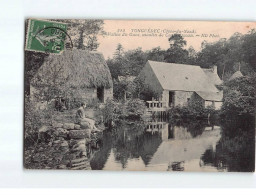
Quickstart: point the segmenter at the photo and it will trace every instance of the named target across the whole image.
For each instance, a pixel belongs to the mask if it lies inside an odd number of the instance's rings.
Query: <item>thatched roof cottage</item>
[[[222,83],[222,82],[217,74],[217,69],[202,69],[200,66],[190,65],[169,63],[153,61],[148,61],[138,76],[139,79],[141,79],[148,89],[159,95],[158,100],[162,101],[166,107],[181,105],[182,106],[187,106],[194,92],[203,100],[202,103],[204,106],[208,106],[210,102],[213,106],[215,101],[222,102],[222,95],[216,87],[218,85]],[[219,102],[218,105],[219,108]]]
[[[65,51],[59,55],[54,55],[52,54],[47,57],[42,65],[36,74],[31,81],[30,89],[32,97],[34,95],[49,96],[49,99],[53,99],[57,96],[61,96],[77,98],[81,98],[87,100],[93,99],[97,99],[101,102],[105,102],[108,98],[112,99],[113,95],[113,84],[111,75],[110,71],[102,54],[97,52],[90,52],[83,50],[74,49],[70,51]]]

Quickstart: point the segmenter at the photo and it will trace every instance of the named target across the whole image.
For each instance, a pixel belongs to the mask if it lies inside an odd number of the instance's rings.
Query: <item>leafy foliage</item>
[[[211,117],[218,115],[218,111],[214,110],[214,108],[213,107],[209,107],[205,108],[198,102],[192,102],[194,103],[190,103],[189,106],[176,106],[170,109],[169,112],[169,116],[172,118],[176,119],[187,118],[208,118],[208,116],[212,116]]]
[[[109,123],[111,121],[117,121],[121,119],[140,119],[140,118],[144,113],[146,108],[145,104],[142,100],[138,99],[132,99],[124,103],[122,103],[115,101],[111,100],[107,100],[107,101],[104,107],[101,111],[102,113],[103,119],[105,123]]]
[[[51,107],[47,107],[47,109],[45,109],[41,110],[37,108],[35,102],[31,101],[26,95],[25,99],[24,120],[24,127],[25,141],[25,145],[32,145],[37,143],[38,141],[38,137],[39,129],[44,125],[50,125],[52,121],[52,115],[53,111]]]
[[[252,76],[247,76],[234,79],[230,81],[225,82],[224,85],[224,100],[222,108],[222,113],[224,116],[231,115],[252,115],[252,117],[255,113],[255,94],[256,78],[253,74]]]

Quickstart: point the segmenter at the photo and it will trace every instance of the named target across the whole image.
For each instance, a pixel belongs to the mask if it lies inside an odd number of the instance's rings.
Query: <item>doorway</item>
[[[104,103],[104,87],[98,87],[97,90],[97,97],[100,103]]]
[[[174,101],[175,93],[171,91],[169,91],[169,107],[175,106],[174,105]]]

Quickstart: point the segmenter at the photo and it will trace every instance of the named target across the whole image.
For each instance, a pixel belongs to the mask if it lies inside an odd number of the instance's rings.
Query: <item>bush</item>
[[[140,117],[144,114],[146,107],[144,101],[137,99],[132,99],[124,103],[122,103],[111,100],[107,100],[106,104],[105,105],[101,110],[104,122],[107,123],[111,122],[112,121],[116,121],[120,119],[140,119]]]
[[[88,108],[92,108],[96,109],[99,108],[99,102],[98,98],[95,98],[87,100],[87,103],[86,104]]]
[[[122,113],[122,110],[120,105],[118,105],[120,104],[112,100],[107,99],[109,100],[106,101],[105,107],[101,109],[102,117],[103,115],[103,120],[105,124],[110,123],[113,121],[117,120],[118,119],[118,115]]]
[[[228,81],[224,84],[224,98],[223,105],[221,111],[223,115],[223,116],[236,115],[249,115],[254,116],[255,108],[255,92],[256,80],[255,76],[250,76],[252,77],[242,77]]]
[[[143,100],[137,99],[133,99],[129,100],[126,104],[127,115],[129,116],[130,115],[134,115],[141,116],[145,113],[146,105],[145,107],[145,102]]]
[[[53,108],[50,106],[46,107],[46,109],[41,110],[37,108],[36,107],[36,103],[30,100],[30,99],[27,95],[25,98],[25,111],[24,115],[25,119],[24,123],[25,145],[26,146],[32,145],[38,142],[38,136],[39,128],[43,126],[44,125],[50,125],[52,122]]]
[[[214,110],[214,108],[213,107],[209,107],[205,108],[201,105],[197,103],[193,103],[188,106],[178,106],[171,108],[168,112],[170,117],[173,118],[197,118],[201,119],[204,118],[208,118],[208,116],[212,116],[211,117],[218,115],[218,111]]]

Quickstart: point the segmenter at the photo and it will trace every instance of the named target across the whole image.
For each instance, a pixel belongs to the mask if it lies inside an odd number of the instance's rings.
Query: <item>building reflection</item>
[[[199,168],[204,166],[200,157],[207,149],[211,148],[215,150],[216,143],[220,138],[220,129],[217,127],[208,127],[202,123],[197,123],[179,124],[169,123],[162,121],[148,121],[145,123],[130,123],[124,122],[120,123],[114,132],[108,134],[108,136],[104,136],[102,148],[97,152],[95,154],[91,161],[91,168],[99,170],[103,169],[106,170],[164,170],[177,171],[190,170],[197,166]]]

